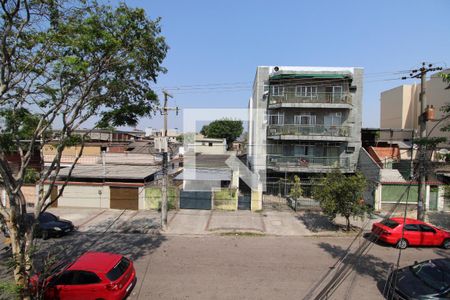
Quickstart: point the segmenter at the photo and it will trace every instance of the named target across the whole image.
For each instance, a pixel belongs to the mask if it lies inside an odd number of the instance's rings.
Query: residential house
[[[160,177],[160,167],[156,166],[128,165],[110,165],[76,165],[66,186],[61,196],[53,205],[59,207],[84,207],[101,208],[124,209],[136,210],[139,209],[146,209],[145,194],[144,189]],[[61,189],[69,174],[69,167],[61,170],[57,178],[56,185],[51,194],[51,200],[54,200]]]
[[[188,151],[192,151],[196,153],[208,154],[215,155],[222,155],[227,153],[227,146],[226,139],[209,138],[203,137],[196,137],[194,143],[192,144],[188,144]]]
[[[249,198],[244,196],[240,197],[238,202],[237,194],[239,187],[239,174],[231,168],[226,162],[232,154],[220,155],[215,154],[189,153],[185,156],[184,167],[182,172],[174,178],[175,182],[181,182],[180,186],[182,189],[180,193],[180,208],[199,209],[212,209],[214,206],[214,193],[223,190],[235,189],[236,198],[232,205],[233,209],[237,209],[239,204],[244,209],[250,209],[250,205]]]
[[[373,206],[376,211],[391,211],[396,205],[397,207],[394,213],[403,212],[406,204],[408,210],[414,210],[417,208],[418,190],[418,183],[409,181],[411,169],[411,159],[402,161],[399,146],[379,147],[368,146],[368,150],[361,148],[358,164],[358,170],[365,176],[368,181],[368,187],[363,197],[365,202]],[[442,181],[433,177],[426,182],[425,195],[425,207],[430,211],[450,211],[450,201],[444,197],[444,185]]]

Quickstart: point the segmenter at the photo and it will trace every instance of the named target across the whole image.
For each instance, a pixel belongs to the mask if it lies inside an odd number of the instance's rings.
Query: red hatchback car
[[[446,249],[450,249],[450,232],[440,229],[421,221],[409,218],[403,219],[405,218],[390,218],[378,223],[374,223],[372,227],[372,233],[380,240],[393,245],[399,248],[404,249],[409,246],[441,246]],[[402,230],[403,232],[403,239],[402,236]]]
[[[136,282],[136,276],[134,267],[132,261],[121,255],[109,253],[95,252],[87,252],[81,256],[74,262],[55,275],[51,276],[45,280],[44,289],[44,299],[80,299],[84,300],[91,299],[102,299],[107,300],[123,299],[130,293]],[[37,282],[35,277],[34,282]]]

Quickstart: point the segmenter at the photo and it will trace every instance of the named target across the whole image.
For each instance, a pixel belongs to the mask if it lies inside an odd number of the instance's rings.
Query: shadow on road
[[[373,255],[369,254],[359,257],[353,253],[349,253],[347,257],[344,261],[344,263],[351,264],[353,267],[353,271],[358,275],[364,275],[372,277],[376,282],[379,290],[382,295],[384,288],[387,276],[393,265]],[[343,257],[347,252],[345,248],[327,243],[319,243],[319,247],[331,255],[332,257],[337,259]]]
[[[58,261],[72,261],[85,252],[90,251],[109,252],[121,254],[133,260],[153,253],[167,239],[163,236],[157,235],[122,233],[82,233],[76,232],[72,234],[58,239],[53,239],[45,241],[41,240],[37,240],[37,251],[34,262],[36,271],[41,270],[50,256]]]
[[[429,212],[428,215],[427,214],[430,223],[436,226],[441,227],[447,230],[450,230],[450,218],[449,213],[441,212]]]
[[[340,229],[340,226],[337,225],[331,221],[328,217],[323,215],[319,212],[313,212],[307,211],[299,214],[297,217],[301,222],[303,222],[307,229],[313,232],[326,231],[335,231]]]

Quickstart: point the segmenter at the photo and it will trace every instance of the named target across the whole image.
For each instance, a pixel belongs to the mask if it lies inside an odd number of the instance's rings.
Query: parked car
[[[389,244],[394,245],[399,248],[404,249],[410,246],[441,246],[446,249],[450,249],[450,232],[441,229],[421,221],[409,218],[389,218],[378,223],[374,223],[372,227],[372,233],[380,240]]]
[[[67,299],[75,300],[100,299],[108,299],[113,300],[126,298],[134,287],[136,282],[136,274],[132,261],[123,256],[118,254],[99,252],[86,252],[72,263],[55,269],[56,271],[50,276],[41,281],[40,291],[43,291],[44,299],[58,299],[62,300]],[[35,292],[38,287],[38,274],[31,278],[31,285]]]
[[[388,278],[387,288],[385,292],[387,299],[450,299],[450,259],[446,258],[444,259],[436,259],[424,261],[398,270],[391,273]]]
[[[48,239],[50,237],[59,237],[65,234],[73,231],[75,227],[72,222],[68,220],[64,220],[48,212],[44,212],[39,215],[38,221],[39,223],[36,229],[36,236],[40,236],[44,239]],[[27,214],[28,222],[31,224],[34,220],[34,214],[29,213]]]

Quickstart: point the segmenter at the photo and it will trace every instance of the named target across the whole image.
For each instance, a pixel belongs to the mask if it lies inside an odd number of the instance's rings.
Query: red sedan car
[[[450,249],[450,232],[440,229],[421,221],[409,218],[403,219],[405,218],[392,218],[384,220],[381,222],[373,224],[372,233],[380,240],[393,245],[399,248],[404,249],[410,245],[413,246],[441,246],[446,249]],[[402,231],[403,233],[403,239],[402,236]]]
[[[44,281],[44,299],[80,299],[84,300],[91,299],[123,299],[128,295],[135,284],[136,280],[135,270],[132,261],[121,255],[109,253],[95,252],[87,252],[81,256],[74,262],[55,275],[48,278]],[[33,282],[37,282],[37,278],[34,278]]]

